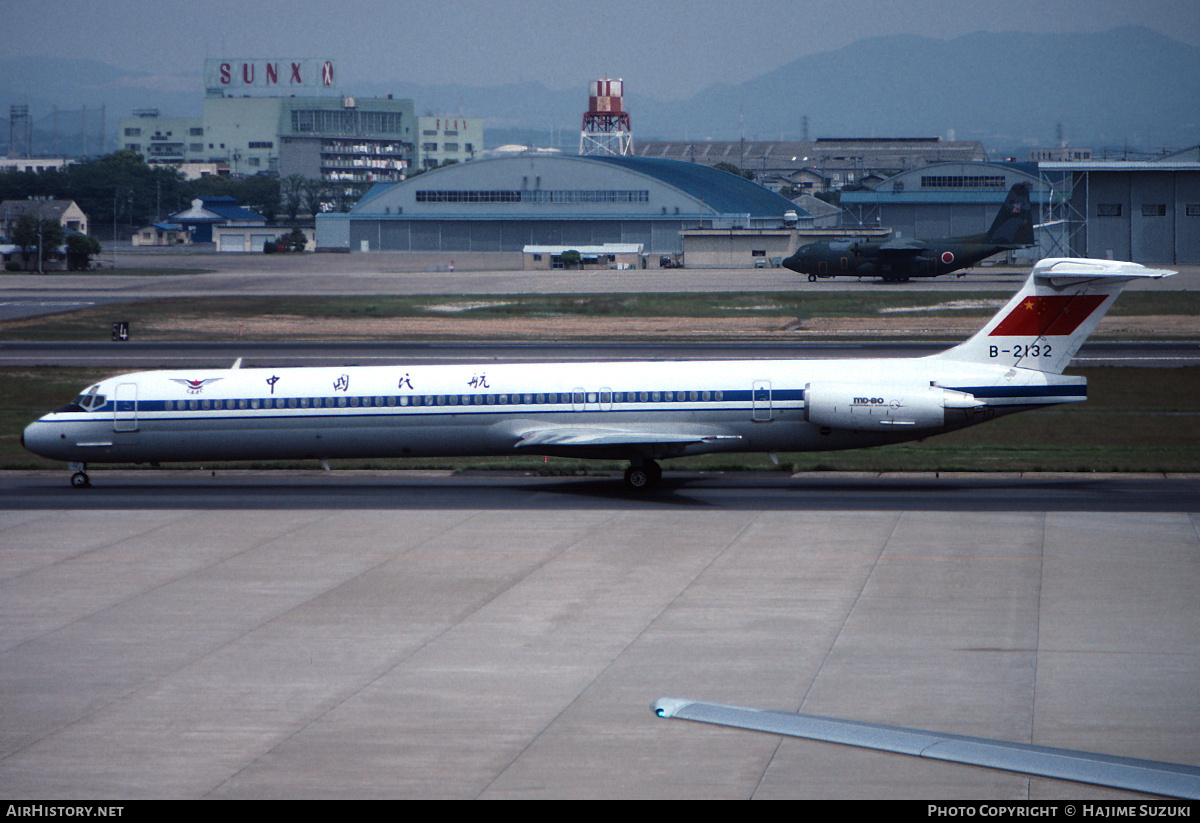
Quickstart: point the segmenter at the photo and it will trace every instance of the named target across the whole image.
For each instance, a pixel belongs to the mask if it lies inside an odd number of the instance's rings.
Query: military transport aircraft
[[[557,363],[248,368],[143,372],[109,378],[88,387],[69,404],[31,423],[22,433],[23,446],[36,454],[71,463],[73,486],[88,487],[87,464],[427,456],[544,455],[629,460],[625,481],[634,490],[654,485],[662,476],[657,460],[701,453],[835,450],[904,442],[966,427],[1010,413],[1086,399],[1086,379],[1061,373],[1128,281],[1173,274],[1131,263],[1059,257],[1038,262],[1019,292],[974,337],[939,354],[919,358]]]
[[[926,240],[893,237],[881,241],[845,239],[808,243],[782,262],[786,268],[808,276],[808,281],[837,276],[859,276],[880,277],[887,281],[906,281],[914,277],[934,277],[966,268],[1002,251],[1030,247],[1035,243],[1029,192],[1027,184],[1019,183],[1011,188],[989,231],[984,234]]]

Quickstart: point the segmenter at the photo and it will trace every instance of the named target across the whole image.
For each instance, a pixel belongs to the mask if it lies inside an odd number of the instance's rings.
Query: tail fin
[[[1126,283],[1134,280],[1170,276],[1174,271],[1150,269],[1134,263],[1092,259],[1048,258],[1037,263],[1021,290],[978,332],[965,342],[937,356],[955,360],[1017,367],[1060,375],[1112,304]]]
[[[986,235],[986,242],[995,245],[1002,246],[1025,247],[1034,245],[1035,241],[1032,210],[1028,185],[1024,183],[1018,183],[1011,188],[991,227]]]

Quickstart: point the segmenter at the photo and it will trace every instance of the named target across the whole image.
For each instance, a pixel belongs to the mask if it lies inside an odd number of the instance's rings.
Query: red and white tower
[[[579,155],[632,155],[633,147],[630,115],[622,109],[623,80],[604,79],[590,83],[589,109],[583,116]]]

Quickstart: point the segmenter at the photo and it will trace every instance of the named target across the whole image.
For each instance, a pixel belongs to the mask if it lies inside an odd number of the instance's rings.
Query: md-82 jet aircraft
[[[966,268],[1002,251],[1031,247],[1035,242],[1029,191],[1026,184],[1020,183],[1012,187],[987,233],[983,234],[925,240],[894,237],[883,240],[839,240],[814,242],[803,246],[781,263],[787,268],[808,276],[808,281],[837,276],[859,276],[880,277],[887,281],[906,281],[914,277],[934,277]]]
[[[542,455],[629,460],[625,481],[633,490],[652,486],[661,478],[660,459],[705,453],[837,450],[902,442],[967,427],[1005,414],[1086,399],[1086,379],[1061,374],[1127,282],[1173,274],[1131,263],[1063,258],[1039,261],[1022,288],[974,337],[942,353],[918,358],[565,363],[344,367],[155,371],[121,375],[91,385],[66,406],[44,416],[24,429],[22,442],[32,453],[72,463],[74,487],[88,487],[87,464],[391,457]]]

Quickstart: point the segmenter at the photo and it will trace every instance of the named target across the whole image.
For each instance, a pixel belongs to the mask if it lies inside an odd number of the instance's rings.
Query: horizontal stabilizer
[[[1039,261],[1031,274],[1041,282],[1055,288],[1076,284],[1092,282],[1101,285],[1121,283],[1142,279],[1157,279],[1175,274],[1173,270],[1152,269],[1136,263],[1082,258],[1049,258]]]
[[[662,697],[652,707],[659,717],[688,720],[921,757],[1174,797],[1200,799],[1200,769],[1192,766],[964,736],[781,711],[770,711]]]

